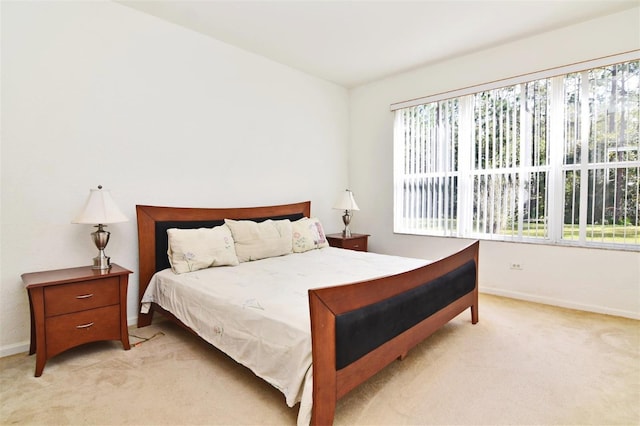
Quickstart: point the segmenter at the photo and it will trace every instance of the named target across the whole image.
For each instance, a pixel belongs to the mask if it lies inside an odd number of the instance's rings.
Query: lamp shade
[[[342,193],[337,201],[333,207],[334,209],[343,210],[349,210],[349,211],[353,210],[358,211],[360,210],[355,200],[351,191],[347,189]]]
[[[102,189],[101,185],[96,189],[91,189],[90,194],[82,210],[72,221],[72,223],[79,224],[108,224],[128,221],[128,219],[119,209],[113,200],[109,191]]]

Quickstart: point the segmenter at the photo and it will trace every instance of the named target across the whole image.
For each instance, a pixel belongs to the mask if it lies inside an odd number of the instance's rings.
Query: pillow
[[[292,223],[293,239],[292,244],[294,252],[299,253],[315,249],[326,247],[329,245],[324,232],[321,222],[316,218],[302,218]]]
[[[225,223],[231,231],[235,244],[236,252],[239,262],[244,262],[256,260],[288,254],[292,252],[292,230],[291,223],[288,219],[280,220],[267,220],[263,222],[256,222],[248,220],[235,221],[235,220],[225,219]]]
[[[212,266],[233,265],[238,265],[238,261],[231,232],[225,224],[213,228],[183,229],[171,228],[167,230],[168,238],[168,256],[171,267],[174,273],[179,274],[207,268]]]

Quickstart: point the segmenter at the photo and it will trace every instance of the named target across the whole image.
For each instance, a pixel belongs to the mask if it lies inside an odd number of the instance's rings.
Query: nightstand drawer
[[[120,339],[120,307],[116,305],[106,307],[53,317],[46,320],[46,328],[45,335],[47,357],[51,357],[69,348],[93,341]]]
[[[360,238],[356,238],[358,239],[345,239],[342,243],[342,248],[347,249],[349,249],[359,251],[367,251],[367,243],[366,239]]]
[[[45,287],[44,293],[45,316],[48,317],[75,312],[78,312],[104,306],[114,305],[119,303],[119,277],[111,277],[100,280],[93,280],[75,283]]]
[[[368,234],[353,234],[347,238],[341,234],[327,234],[326,237],[331,247],[333,247],[365,252],[368,251]]]

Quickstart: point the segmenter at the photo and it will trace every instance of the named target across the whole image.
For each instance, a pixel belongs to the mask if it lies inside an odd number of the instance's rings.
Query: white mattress
[[[312,366],[310,320],[307,289],[338,285],[390,275],[417,268],[430,262],[425,260],[375,254],[328,247],[317,250],[243,263],[237,266],[218,267],[177,275],[168,268],[154,275],[142,299],[142,312],[148,312],[150,302],[154,302],[170,312],[207,341],[250,369],[257,375],[281,391],[290,407],[301,401],[297,425],[306,425],[310,422],[312,399]]]

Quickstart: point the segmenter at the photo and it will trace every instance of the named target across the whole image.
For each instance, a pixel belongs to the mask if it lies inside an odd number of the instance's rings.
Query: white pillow
[[[282,220],[267,220],[260,223],[248,220],[235,221],[235,220],[225,219],[225,224],[230,228],[235,244],[236,252],[239,262],[245,262],[288,254],[292,252],[292,230],[291,223],[288,219]]]
[[[168,238],[168,255],[172,270],[177,274],[199,270],[214,266],[230,265],[235,266],[239,263],[236,255],[233,238],[230,230],[225,224],[212,228],[186,229],[171,228],[167,230]]]
[[[329,246],[321,222],[316,218],[302,218],[292,223],[293,239],[292,243],[294,252],[299,253]]]

